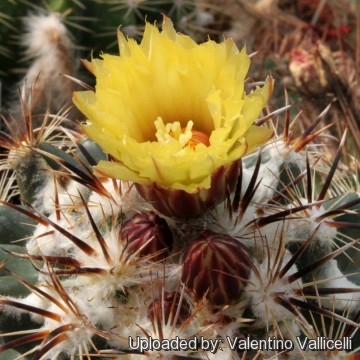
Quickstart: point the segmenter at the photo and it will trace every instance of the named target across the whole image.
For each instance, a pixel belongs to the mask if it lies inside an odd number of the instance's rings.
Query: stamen
[[[193,149],[200,143],[204,144],[205,146],[209,146],[210,144],[208,135],[200,131],[194,130],[192,128],[194,124],[192,120],[189,120],[185,128],[181,128],[180,122],[178,121],[171,123],[164,124],[162,118],[158,117],[154,123],[157,131],[155,135],[159,143],[165,145],[172,141],[178,141],[182,148],[189,146]]]

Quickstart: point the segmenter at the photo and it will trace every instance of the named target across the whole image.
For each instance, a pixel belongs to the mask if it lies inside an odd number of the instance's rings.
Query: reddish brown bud
[[[243,289],[246,284],[252,265],[252,261],[246,247],[241,243],[228,235],[220,234],[207,230],[202,235],[190,244],[183,255],[182,259],[183,265],[181,278],[186,287],[194,296],[196,300],[200,300],[204,295],[211,304],[221,306],[236,303],[241,299]]]
[[[170,228],[165,220],[152,212],[143,212],[135,215],[124,223],[121,228],[121,238],[128,243],[128,250],[131,254],[139,251],[139,256],[143,257],[144,256],[156,255],[155,258],[164,257],[168,256],[173,242],[173,237]]]
[[[190,306],[188,302],[183,298],[181,299],[181,294],[176,291],[172,292],[164,292],[164,298],[156,298],[149,306],[147,310],[147,314],[150,320],[155,324],[159,325],[163,323],[168,324],[179,326],[190,316]],[[182,303],[180,305],[180,298]]]

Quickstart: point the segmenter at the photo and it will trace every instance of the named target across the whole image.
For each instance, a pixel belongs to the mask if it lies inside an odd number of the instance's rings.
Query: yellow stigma
[[[193,121],[188,121],[187,125],[184,131],[182,130],[180,122],[176,121],[172,123],[168,123],[165,125],[161,117],[158,117],[155,122],[155,126],[157,130],[156,135],[158,142],[164,145],[172,141],[178,141],[181,147],[184,148],[192,137],[192,133]]]
[[[204,144],[206,146],[210,146],[209,138],[206,134],[196,130],[192,130],[194,123],[190,119],[185,128],[182,128],[180,122],[178,121],[171,123],[164,124],[162,118],[158,117],[154,123],[157,131],[155,135],[157,139],[160,144],[165,145],[173,141],[177,141],[181,148],[188,146],[195,150],[196,145],[200,143]]]

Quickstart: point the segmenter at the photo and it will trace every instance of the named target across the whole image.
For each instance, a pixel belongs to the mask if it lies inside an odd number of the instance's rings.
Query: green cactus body
[[[17,159],[14,163],[14,170],[16,174],[16,178],[20,193],[23,201],[28,204],[35,204],[37,192],[45,186],[49,179],[49,168],[46,163],[43,157],[39,154],[34,151],[30,150],[28,154]]]
[[[0,207],[0,244],[11,244],[12,242],[24,240],[31,236],[34,230],[34,226],[38,223],[37,222],[25,215],[21,213],[18,210],[2,205]]]

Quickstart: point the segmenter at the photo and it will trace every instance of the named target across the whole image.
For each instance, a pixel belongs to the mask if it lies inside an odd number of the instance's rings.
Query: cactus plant
[[[264,81],[246,82],[250,59],[245,48],[240,49],[232,39],[199,43],[176,30],[179,18],[199,10],[192,1],[153,1],[123,1],[108,1],[72,4],[78,13],[106,7],[119,14],[123,25],[117,33],[121,56],[104,53],[82,63],[95,77],[95,81],[83,79],[75,67],[65,67],[74,60],[76,45],[69,34],[65,19],[53,11],[66,11],[69,1],[49,1],[50,14],[31,15],[31,19],[54,27],[29,25],[28,32],[43,31],[44,46],[34,53],[27,80],[19,94],[20,105],[2,116],[4,128],[0,135],[3,158],[0,164],[1,179],[0,208],[0,353],[3,359],[121,359],[162,358],[227,359],[314,358],[350,359],[360,351],[359,322],[360,279],[358,272],[360,197],[356,172],[347,171],[347,129],[339,137],[336,150],[329,154],[329,145],[319,142],[328,135],[329,126],[323,123],[331,111],[330,105],[308,124],[290,107],[287,92],[282,107],[272,112],[268,106],[274,87],[274,78],[268,75]],[[69,58],[52,64],[68,76],[53,81],[54,73],[51,65],[37,76],[29,75],[61,48],[68,50]],[[142,40],[136,41],[126,35],[126,25],[145,26]],[[164,15],[161,28],[154,24],[163,6],[174,21]],[[116,19],[110,16],[102,21],[104,26],[112,26]],[[72,98],[78,110],[67,109]],[[74,84],[83,88],[73,93]]]

